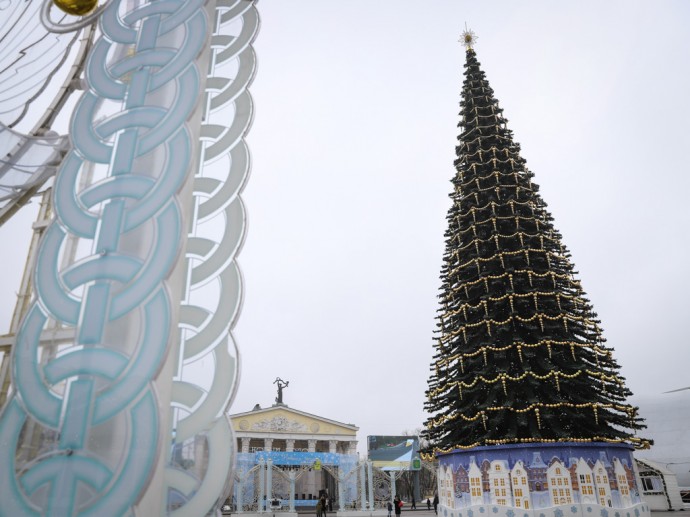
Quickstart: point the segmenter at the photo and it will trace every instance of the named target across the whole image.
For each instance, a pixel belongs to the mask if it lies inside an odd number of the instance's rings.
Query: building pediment
[[[231,415],[231,419],[234,430],[239,433],[252,433],[288,434],[293,435],[297,434],[310,435],[330,435],[355,436],[358,428],[351,424],[346,424],[290,408],[286,406],[277,405],[269,408],[253,410],[249,412]]]

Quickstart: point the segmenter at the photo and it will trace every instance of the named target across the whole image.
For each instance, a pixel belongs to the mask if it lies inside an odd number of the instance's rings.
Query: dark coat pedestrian
[[[400,499],[400,497],[396,495],[394,499],[394,507],[396,517],[401,515],[403,503]]]
[[[438,494],[436,494],[433,501],[434,510],[436,515],[438,515],[438,511],[439,499]]]
[[[391,502],[389,501],[387,505],[388,517],[392,517],[391,515],[393,508],[393,506]]]
[[[427,506],[427,509],[430,510],[431,510],[431,502],[429,498],[428,497],[426,502]]]

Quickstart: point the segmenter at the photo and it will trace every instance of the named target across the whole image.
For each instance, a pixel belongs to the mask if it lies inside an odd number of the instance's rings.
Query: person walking
[[[433,501],[434,510],[436,515],[438,515],[438,511],[439,499],[438,494],[436,494]]]
[[[322,495],[320,499],[321,504],[322,508],[322,517],[327,517],[328,503],[325,495]]]
[[[391,502],[389,501],[387,505],[388,515],[387,517],[392,517],[392,512],[393,506]]]
[[[416,502],[414,496],[413,496],[411,500],[411,510],[416,510]]]
[[[316,516],[318,517],[322,517],[322,503],[320,498],[317,502],[316,507]]]
[[[394,508],[396,517],[398,517],[401,515],[403,503],[398,495],[396,495],[394,499]]]
[[[427,508],[430,512],[431,508],[431,502],[429,498],[428,497],[426,502],[427,506]]]

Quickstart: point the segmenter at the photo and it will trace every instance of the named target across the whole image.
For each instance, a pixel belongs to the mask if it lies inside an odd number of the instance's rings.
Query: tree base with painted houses
[[[437,455],[439,462],[438,486],[439,500],[439,514],[444,517],[644,517],[650,514],[649,506],[640,498],[639,482],[631,446],[626,444],[558,442],[554,443],[522,444],[474,447]]]

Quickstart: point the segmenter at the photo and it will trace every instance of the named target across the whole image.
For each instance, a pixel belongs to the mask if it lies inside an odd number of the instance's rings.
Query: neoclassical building
[[[355,474],[355,467],[357,463],[357,426],[340,422],[291,408],[281,402],[262,409],[258,404],[250,411],[230,416],[235,435],[238,454],[234,494],[234,504],[249,509],[262,506],[262,501],[280,501],[281,506],[292,510],[296,507],[314,506],[320,494],[325,492],[332,501],[334,508],[351,503],[356,497]]]
[[[352,424],[346,424],[294,409],[282,404],[277,404],[263,409],[257,405],[252,411],[230,415],[237,440],[238,450],[242,453],[253,453],[261,451],[326,453],[337,454],[356,454],[358,427]]]

